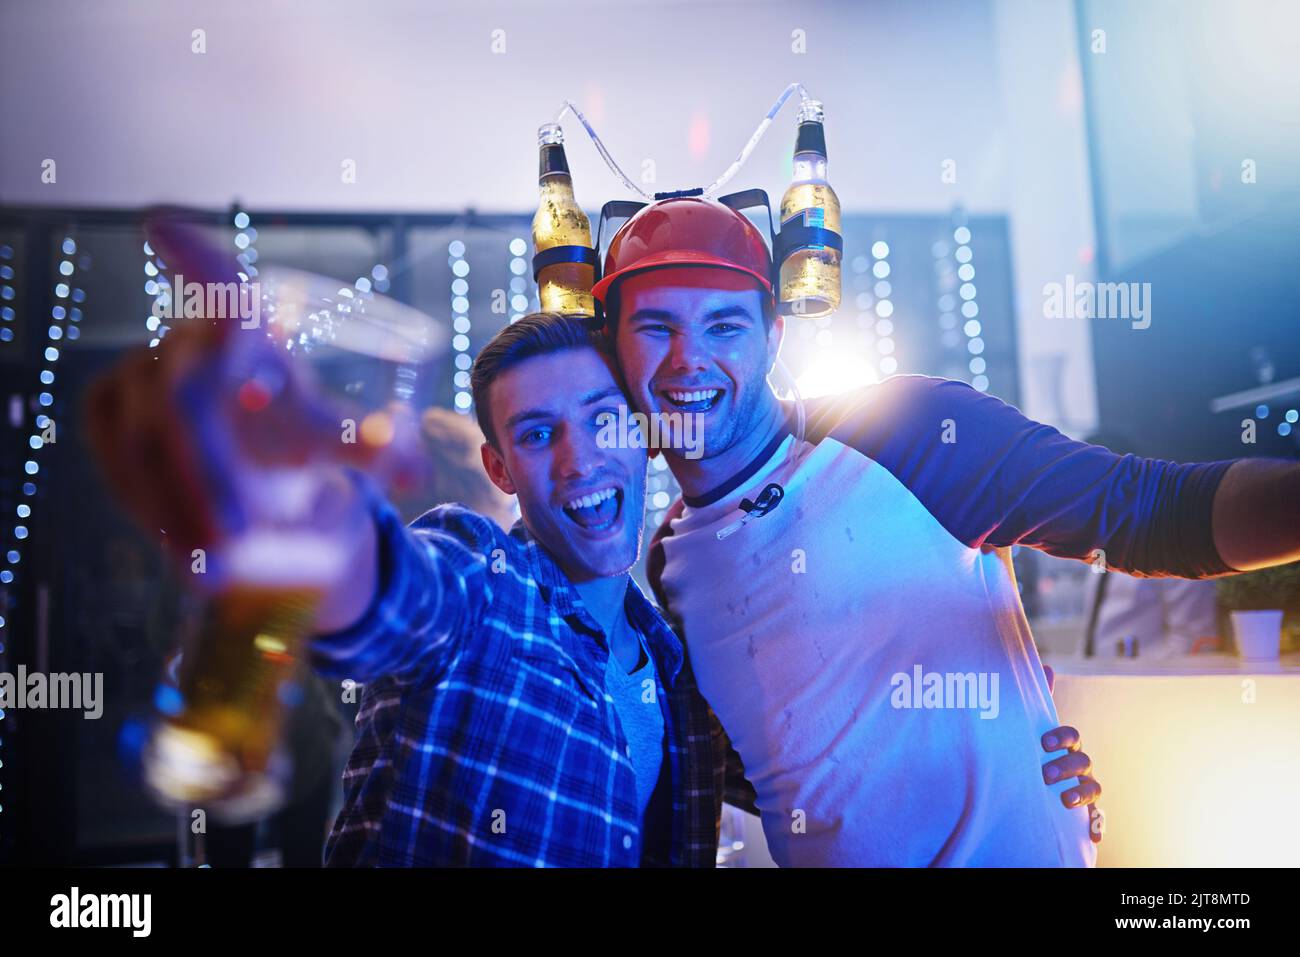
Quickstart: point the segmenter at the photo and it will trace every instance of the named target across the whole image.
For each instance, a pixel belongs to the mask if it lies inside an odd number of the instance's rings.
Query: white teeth
[[[569,502],[564,506],[569,509],[590,508],[597,506],[612,497],[616,494],[616,488],[610,487],[601,491],[583,496]]]
[[[669,391],[668,394],[672,401],[681,403],[711,400],[719,394],[720,390],[716,389],[710,389],[706,390],[686,391]]]

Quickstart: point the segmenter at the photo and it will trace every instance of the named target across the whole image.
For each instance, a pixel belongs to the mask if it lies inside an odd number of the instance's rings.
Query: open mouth
[[[621,488],[609,486],[576,498],[562,506],[565,515],[582,528],[591,531],[604,531],[614,526],[621,514],[624,494]]]
[[[724,391],[716,388],[690,390],[668,389],[660,391],[661,396],[674,408],[687,412],[705,412],[711,409],[721,398]]]

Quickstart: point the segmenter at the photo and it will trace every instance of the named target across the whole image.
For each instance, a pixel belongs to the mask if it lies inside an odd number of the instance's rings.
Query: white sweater
[[[750,474],[699,500],[675,505],[651,548],[651,582],[685,638],[698,682],[745,764],[773,857],[781,866],[1091,866],[1095,861],[1087,808],[1065,809],[1058,796],[1077,780],[1044,785],[1042,735],[1060,723],[1019,597],[1008,542],[1019,538],[1061,554],[1087,553],[1092,544],[1110,544],[1115,564],[1151,544],[1099,533],[1091,497],[1102,496],[1130,535],[1161,523],[1155,511],[1135,524],[1107,475],[1120,459],[1022,418],[1012,407],[948,380],[909,376],[888,381],[843,404],[811,410],[807,452],[777,508],[722,541],[715,533],[739,517],[738,504],[777,477],[795,442],[790,436]],[[1076,459],[1060,472],[1074,487],[1054,492],[1035,481],[1018,490],[1026,464],[988,456],[988,443],[1052,463],[1087,448],[1088,466]],[[1222,469],[1187,477],[1181,507],[1202,509]],[[920,488],[946,525],[890,470],[861,450],[874,447]],[[939,447],[941,420],[956,417],[960,453]],[[890,445],[895,426],[915,429],[933,421],[933,434]],[[1047,430],[1050,443],[1009,441],[1013,430]]]

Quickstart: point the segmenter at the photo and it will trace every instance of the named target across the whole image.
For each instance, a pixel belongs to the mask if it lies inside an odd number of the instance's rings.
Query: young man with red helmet
[[[1300,558],[1299,471],[1292,463],[1246,461],[1183,465],[1110,453],[1071,439],[959,381],[908,374],[793,409],[768,388],[786,322],[776,309],[770,256],[760,232],[738,212],[703,198],[673,198],[642,208],[613,238],[596,295],[632,402],[642,414],[681,412],[703,415],[703,456],[662,450],[684,493],[653,540],[649,557],[651,584],[686,642],[700,686],[744,761],[774,858],[782,865],[1090,865],[1096,857],[1086,805],[1099,793],[1086,758],[1073,751],[1039,769],[1039,748],[1067,747],[1017,590],[1010,549],[1018,544],[1085,561],[1101,549],[1110,568],[1137,575],[1207,578]]]

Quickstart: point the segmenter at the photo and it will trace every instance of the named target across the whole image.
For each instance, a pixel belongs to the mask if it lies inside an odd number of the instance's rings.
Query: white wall
[[[1008,184],[1006,210],[1009,215],[1014,262],[1023,410],[1031,415],[1081,437],[1097,425],[1096,395],[1089,322],[1073,320],[1048,320],[1043,317],[1043,286],[1050,282],[1063,283],[1067,273],[1082,281],[1094,278],[1095,237],[1087,160],[1082,79],[1078,60],[1073,3],[1026,0],[997,0],[994,15],[1001,112],[999,127],[993,134],[1001,145],[999,177]]]
[[[960,202],[972,212],[1008,212],[1012,219],[1026,412],[1046,416],[1051,408],[1046,387],[1031,371],[1047,356],[1063,355],[1069,424],[1085,427],[1094,414],[1086,324],[1046,326],[1041,318],[1041,286],[1071,271],[1083,279],[1080,253],[1093,245],[1072,6],[1068,0],[968,0],[964,2],[617,2],[538,0],[458,2],[198,2],[48,0],[0,9],[0,202],[130,207],[166,199],[195,205],[303,209],[528,210],[535,200],[535,130],[569,97],[587,112],[616,158],[636,176],[647,158],[656,162],[659,190],[704,185],[725,169],[786,83],[797,79],[826,104],[833,182],[847,210],[940,211]],[[734,184],[781,192],[793,136],[794,105],[789,103]],[[565,124],[580,202],[592,209],[623,192],[572,119]],[[206,30],[207,54],[191,53],[191,30]],[[41,161],[57,160],[57,183],[41,183]],[[957,184],[941,182],[941,162],[956,160]],[[357,182],[340,182],[345,158],[357,161]],[[807,54],[791,52],[793,30],[806,31]],[[491,52],[493,30],[504,30],[506,53]]]

